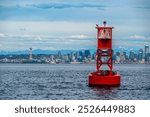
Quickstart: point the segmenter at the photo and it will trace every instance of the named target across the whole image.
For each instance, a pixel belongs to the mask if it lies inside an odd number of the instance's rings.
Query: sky
[[[31,46],[33,49],[52,50],[63,50],[67,49],[70,50],[87,49],[91,49],[96,48],[96,33],[95,24],[103,25],[103,21],[107,21],[107,26],[114,26],[113,33],[113,48],[135,48],[137,49],[144,48],[145,44],[150,46],[150,0],[0,0],[0,51],[7,51],[28,50]]]

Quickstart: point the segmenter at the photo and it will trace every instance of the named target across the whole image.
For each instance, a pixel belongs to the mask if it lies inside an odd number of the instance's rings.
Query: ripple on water
[[[115,66],[115,69],[118,70],[122,77],[121,84],[121,86],[119,87],[110,88],[106,87],[89,87],[87,84],[87,75],[95,70],[95,66],[93,65],[43,65],[35,64],[31,66],[32,65],[16,64],[6,64],[8,65],[4,65],[0,66],[0,99],[150,99],[150,80],[149,76],[150,72],[150,69],[148,65],[119,65]]]

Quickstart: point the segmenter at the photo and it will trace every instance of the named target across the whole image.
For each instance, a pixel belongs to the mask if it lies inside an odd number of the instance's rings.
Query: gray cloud
[[[61,3],[51,3],[47,4],[31,4],[27,6],[30,6],[42,9],[52,9],[50,8],[58,9],[73,8],[94,8],[103,9],[109,6],[94,4],[75,4]]]
[[[12,48],[17,50],[18,49],[26,49],[30,47],[31,47],[39,49],[49,49],[49,47],[56,49],[71,49],[76,49],[86,47],[93,47],[93,45],[97,43],[94,41],[93,41],[92,37],[91,37],[87,35],[77,35],[59,36],[47,36],[27,35],[13,35],[0,33],[0,40],[1,44],[0,46],[0,50],[3,50],[4,47],[6,50]]]
[[[150,9],[150,6],[139,6],[137,7],[134,8],[143,9]]]

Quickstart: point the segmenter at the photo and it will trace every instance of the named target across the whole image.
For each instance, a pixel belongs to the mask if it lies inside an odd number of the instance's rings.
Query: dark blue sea
[[[17,100],[15,99],[23,100],[38,100],[36,99],[43,100],[66,100],[71,99],[75,100],[79,99],[96,100],[104,100],[102,99],[110,100],[108,99],[115,100],[121,100],[125,99],[129,100],[136,99],[146,99],[146,100],[150,99],[150,65],[128,64],[120,64],[114,65],[114,70],[116,70],[120,73],[122,77],[121,82],[121,87],[88,87],[88,79],[87,75],[95,70],[95,65],[75,64],[60,64],[56,65],[44,64],[0,64],[0,100]]]

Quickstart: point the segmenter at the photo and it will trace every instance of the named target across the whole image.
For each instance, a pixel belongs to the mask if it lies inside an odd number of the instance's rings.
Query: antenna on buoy
[[[107,22],[105,20],[103,23],[105,28]]]

